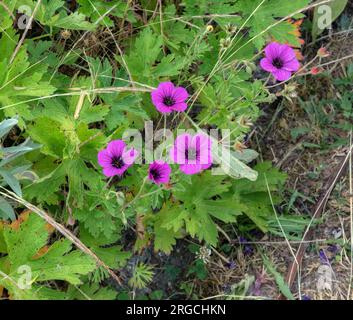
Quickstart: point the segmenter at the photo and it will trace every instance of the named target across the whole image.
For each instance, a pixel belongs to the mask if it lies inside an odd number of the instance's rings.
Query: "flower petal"
[[[107,167],[103,168],[103,174],[107,177],[112,177],[118,175],[122,175],[123,171],[121,174],[121,169],[114,168],[113,166],[109,166],[111,167]],[[124,172],[126,170],[125,168]]]
[[[175,88],[173,83],[171,82],[161,82],[158,87],[158,91],[160,91],[163,97],[169,97],[173,96],[173,93]]]
[[[173,93],[173,97],[176,103],[184,102],[188,99],[189,95],[185,88],[183,87],[179,87],[175,88]]]
[[[267,58],[271,61],[279,57],[282,51],[282,45],[276,42],[271,42],[273,43],[268,44],[265,49],[266,58]]]
[[[294,59],[296,59],[296,54],[294,50],[289,46],[287,45],[283,45],[282,47],[282,51],[280,55],[282,61],[286,62],[290,61]]]
[[[193,142],[195,145],[197,151],[198,149],[199,156],[198,163],[202,165],[207,165],[212,164],[211,140],[210,137],[204,134],[198,134],[193,137]]]
[[[156,108],[159,112],[164,113],[169,113],[173,112],[173,109],[172,108],[165,105],[164,103],[160,102],[156,104],[155,105]]]
[[[104,149],[98,152],[98,154],[97,159],[98,157],[98,162],[101,167],[107,167],[111,166],[112,160],[112,158],[106,149]]]
[[[276,80],[279,81],[287,81],[291,76],[291,72],[289,71],[287,71],[283,69],[279,69],[272,73]]]
[[[127,166],[131,166],[134,162],[138,156],[139,154],[140,153],[136,150],[132,148],[133,149],[125,150],[124,151],[122,155],[122,158],[124,162]]]
[[[148,178],[153,182],[157,184],[168,183],[169,183],[171,171],[170,165],[162,161],[154,161],[149,167],[149,171]],[[158,172],[158,178],[155,177],[151,172],[151,170],[154,170]]]
[[[260,65],[262,69],[269,72],[273,72],[278,69],[272,64],[272,61],[267,58],[263,58],[260,62]]]
[[[186,134],[182,134],[177,137],[174,143],[174,145],[170,150],[170,157],[173,162],[179,164],[185,164],[186,162],[185,155],[185,151],[189,146],[192,140],[192,136],[190,134],[184,133]]]
[[[151,94],[152,103],[156,106],[158,105],[156,104],[163,103],[163,96],[161,91],[157,89],[156,89],[152,91]]]
[[[187,104],[182,102],[180,102],[175,104],[169,109],[171,110],[181,112],[185,111],[187,108]]]
[[[292,59],[294,60],[288,61],[286,62],[283,67],[284,70],[294,72],[298,71],[300,67],[300,64],[297,59]]]
[[[114,140],[107,144],[107,150],[111,157],[117,157],[121,156],[126,145],[124,141],[120,140]]]
[[[211,167],[212,165],[212,161],[211,163],[205,164],[201,164],[202,170],[205,170]]]
[[[190,175],[198,173],[202,171],[202,165],[198,164],[182,164],[184,165],[180,165],[180,170],[184,173],[188,175]]]

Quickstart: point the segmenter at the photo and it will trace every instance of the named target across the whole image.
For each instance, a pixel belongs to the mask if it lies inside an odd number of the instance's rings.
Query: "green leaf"
[[[234,222],[237,215],[241,214],[240,208],[236,202],[232,201],[231,196],[226,194],[229,190],[230,184],[225,181],[225,176],[214,176],[208,171],[200,175],[195,175],[191,177],[191,182],[187,181],[180,181],[178,189],[174,191],[174,195],[181,203],[177,206],[167,210],[168,214],[160,213],[159,218],[161,221],[161,227],[178,232],[184,225],[188,233],[193,237],[197,236],[200,240],[204,240],[212,245],[216,245],[218,234],[216,224],[212,219],[215,218],[224,222]]]
[[[7,164],[13,161],[19,157],[29,152],[40,148],[40,145],[38,144],[33,143],[30,139],[26,139],[23,143],[17,146],[2,148],[0,146],[0,154],[2,158],[0,162],[0,167],[4,167]]]
[[[236,151],[232,152],[234,156],[235,157],[239,160],[245,163],[249,163],[256,159],[259,155],[255,150],[249,149],[245,149],[241,151]]]
[[[269,224],[272,219],[274,213],[268,192],[268,188],[271,192],[275,192],[284,182],[287,176],[272,167],[270,162],[264,162],[259,164],[253,169],[257,170],[259,175],[257,181],[250,181],[247,179],[234,180],[232,184],[233,197],[234,201],[238,203],[239,209],[242,213],[246,214],[255,224],[259,228],[264,232],[268,231]],[[271,195],[275,203],[279,202],[279,200],[275,195]]]
[[[14,126],[18,124],[18,120],[14,118],[10,119],[3,120],[0,124],[0,138],[3,138]]]
[[[66,295],[65,299],[68,300],[115,300],[118,293],[116,290],[108,288],[109,287],[102,287],[98,284],[88,284],[88,283],[78,287],[74,286],[70,286]]]
[[[254,0],[250,2],[246,0],[240,0],[236,2],[234,12],[238,12],[240,11],[243,17],[247,22],[246,26],[250,28],[250,34],[257,49],[262,49],[268,39],[272,37],[281,42],[288,42],[295,46],[299,46],[298,40],[289,32],[295,31],[295,27],[290,25],[290,23],[286,21],[279,23],[276,18],[282,18],[292,14],[302,9],[306,8],[310,1],[308,0],[298,0],[289,2],[285,2],[276,0]],[[281,37],[278,40],[277,37]]]
[[[15,213],[12,207],[7,200],[0,196],[0,220],[9,220],[7,219],[14,220],[16,219]],[[1,227],[1,223],[0,221],[0,225]],[[1,242],[1,238],[0,240]]]
[[[180,70],[184,67],[185,63],[185,61],[184,57],[180,57],[176,58],[174,54],[170,54],[168,55],[163,57],[158,65],[154,68],[153,73],[154,76],[158,78],[161,77],[170,77],[178,75]]]
[[[5,267],[7,268],[0,271],[8,274],[11,280],[4,278],[0,278],[0,285],[6,287],[14,299],[32,299],[49,298],[38,293],[38,286],[36,282],[55,280],[62,280],[77,285],[81,283],[80,276],[87,274],[96,268],[95,263],[92,258],[77,250],[72,250],[71,241],[64,239],[56,240],[51,246],[46,246],[48,241],[49,233],[45,221],[34,213],[25,214],[17,221],[10,225],[3,226],[2,234],[6,247],[6,254],[3,259],[6,259],[6,264],[0,265],[0,269]],[[21,288],[15,283],[19,283],[22,273],[18,271],[21,266],[26,266],[27,271],[30,272],[31,284],[28,288]],[[43,290],[51,295],[55,292]]]
[[[81,13],[88,17],[95,23],[100,20],[99,24],[108,27],[113,27],[114,23],[110,16],[114,16],[119,18],[123,18],[132,23],[136,22],[136,19],[134,15],[134,11],[130,7],[130,3],[119,0],[112,0],[106,3],[105,0],[78,0],[79,5],[79,13]],[[104,19],[100,19],[104,16]],[[107,11],[109,14],[107,15]]]
[[[335,0],[333,1],[325,4],[321,6],[316,6],[314,11],[314,15],[312,25],[312,36],[314,40],[325,30],[319,27],[319,20],[322,16],[323,15],[322,11],[320,15],[319,11],[320,9],[324,9],[324,14],[328,14],[328,18],[331,21],[327,21],[327,19],[325,19],[325,23],[327,23],[331,22],[330,26],[341,14],[344,10],[348,3],[348,0]],[[332,14],[330,15],[328,10],[326,10],[326,7],[330,8]]]
[[[277,271],[275,267],[271,262],[266,256],[262,255],[263,261],[267,270],[274,276],[277,286],[278,284],[279,289],[284,296],[288,299],[291,300],[295,300],[295,299],[284,279],[281,274]]]
[[[33,64],[29,63],[26,49],[26,45],[22,45],[12,63],[8,65],[14,51],[18,37],[13,29],[8,29],[6,33],[2,33],[0,41],[0,67],[4,62],[9,66],[3,71],[7,73],[4,82],[0,86],[0,107],[4,108],[3,111],[6,117],[19,116],[19,126],[23,128],[24,124],[23,119],[32,119],[34,115],[30,112],[30,108],[28,100],[50,95],[57,89],[47,81],[43,80],[47,70],[48,65],[43,61],[37,61]]]
[[[4,226],[4,237],[7,247],[8,258],[11,264],[11,268],[15,269],[29,261],[47,242],[49,235],[45,228],[45,222],[39,217],[32,213],[25,222],[20,223],[18,227],[16,226]]]
[[[105,263],[112,269],[118,269],[125,265],[126,261],[130,258],[131,254],[130,252],[123,251],[121,246],[116,244],[119,237],[117,233],[114,238],[109,239],[103,236],[95,238],[82,226],[80,229],[80,239]]]
[[[29,135],[36,141],[43,145],[41,150],[44,154],[49,155],[55,158],[62,158],[64,150],[66,146],[66,137],[64,133],[60,127],[60,123],[45,117],[37,119],[34,125],[29,126],[28,131]]]
[[[178,57],[172,54],[166,56],[160,57],[163,53],[162,48],[163,41],[161,36],[155,33],[149,28],[145,28],[136,39],[133,46],[130,50],[129,54],[124,56],[127,65],[133,79],[139,81],[139,82],[153,85],[158,83],[157,79],[161,77],[170,77],[178,74],[179,70],[183,68],[186,62],[183,56]],[[117,60],[121,62],[121,57],[116,56]],[[143,52],[147,54],[140,54]]]
[[[90,31],[94,30],[96,26],[85,20],[86,16],[78,12],[70,13],[68,15],[64,7],[65,2],[60,0],[43,0],[36,17],[42,24],[51,27],[55,27],[76,30],[85,30]],[[60,12],[56,14],[57,10]]]
[[[26,199],[32,200],[33,199],[37,199],[38,203],[43,202],[49,204],[57,204],[59,200],[58,195],[55,193],[59,191],[61,185],[66,182],[65,178],[66,170],[64,163],[55,168],[55,170],[43,177],[31,184],[25,187],[23,191]],[[49,165],[46,161],[44,165]]]
[[[231,152],[221,144],[218,144],[217,152],[214,152],[213,155],[216,161],[220,163],[220,167],[223,171],[225,173],[233,178],[237,178],[236,179],[244,177],[252,181],[254,181],[257,179],[258,175],[256,171],[252,169],[242,162],[238,160],[236,153]],[[217,141],[213,139],[214,143],[218,143]]]
[[[18,1],[16,0],[2,0],[3,5],[0,5],[0,29],[1,31],[5,31],[7,29],[12,27],[13,23],[13,21],[11,15],[10,16],[9,12],[12,13],[14,12]]]
[[[40,258],[30,262],[29,265],[32,269],[33,276],[37,281],[58,280],[63,280],[75,285],[81,284],[80,275],[85,275],[94,270],[96,266],[92,258],[77,250],[71,251],[72,249],[71,242],[66,239],[60,239],[50,246],[47,252]]]
[[[165,207],[159,213],[154,224],[154,233],[155,237],[154,242],[154,247],[155,251],[161,251],[167,254],[170,254],[173,248],[176,243],[176,239],[181,237],[181,234],[179,230],[182,226],[183,223],[181,218],[179,216],[178,221],[182,223],[177,226],[171,221],[170,212],[175,208]],[[168,221],[174,228],[167,228],[163,226],[164,220],[168,219]]]
[[[3,178],[4,180],[10,187],[18,196],[22,197],[21,187],[17,179],[8,171],[1,169],[0,170],[0,174]]]

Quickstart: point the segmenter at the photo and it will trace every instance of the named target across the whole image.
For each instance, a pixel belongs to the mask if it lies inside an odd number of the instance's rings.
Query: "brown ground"
[[[324,192],[328,180],[337,174],[337,167],[347,155],[350,145],[349,133],[332,127],[323,128],[305,111],[295,97],[291,102],[283,98],[271,106],[264,106],[263,110],[265,114],[257,123],[251,139],[251,148],[260,151],[263,159],[268,160],[288,174],[288,180],[285,189],[288,202],[295,189],[307,198],[297,198],[290,213],[297,215],[312,215],[319,198]],[[350,256],[351,240],[350,226],[352,214],[349,202],[349,173],[347,169],[337,183],[322,213],[319,223],[312,226],[313,236],[305,253],[300,274],[292,287],[292,292],[295,298],[307,296],[311,299],[353,299],[351,276],[352,265]],[[231,257],[236,263],[235,269],[229,269],[218,256],[214,255],[208,267],[212,276],[210,281],[200,286],[200,296],[210,296],[218,292],[221,296],[229,295],[233,298],[244,298],[278,299],[280,295],[279,285],[271,274],[266,270],[260,250],[267,256],[284,279],[299,243],[288,243],[281,237],[265,236],[259,239],[260,243],[251,255],[244,255],[244,248],[238,245],[233,252]],[[298,79],[297,96],[304,101],[314,95],[320,99],[332,98],[341,99],[332,83],[332,78],[342,76],[347,65],[353,62],[353,59],[341,59],[353,53],[353,42],[352,33],[338,33],[334,30],[333,35],[323,38],[318,45],[307,45],[305,55],[307,62],[316,54],[316,50],[322,45],[328,49],[332,56],[322,60],[322,63],[339,60],[322,68],[333,76],[303,76]],[[311,131],[295,139],[290,134],[291,128],[308,127]],[[333,136],[340,136],[347,143],[334,146]],[[332,112],[333,105],[323,106],[323,113],[329,116]],[[338,124],[347,121],[338,113],[333,122]],[[308,143],[325,145],[324,148],[304,147]],[[353,3],[345,12],[352,18]],[[333,279],[331,284],[321,275],[325,273]],[[325,266],[325,255],[330,263]],[[246,280],[251,284],[247,290]]]

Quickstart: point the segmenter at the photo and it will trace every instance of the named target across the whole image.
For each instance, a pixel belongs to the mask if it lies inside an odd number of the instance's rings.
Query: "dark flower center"
[[[121,156],[119,157],[114,157],[112,160],[112,166],[118,169],[122,168],[125,164]]]
[[[175,102],[174,98],[170,96],[166,96],[165,98],[164,96],[163,102],[165,105],[170,107],[171,106],[175,104]]]
[[[194,160],[198,159],[198,151],[196,149],[190,148],[191,149],[186,149],[185,152],[185,159],[188,160]]]
[[[274,66],[279,69],[281,69],[283,66],[284,65],[282,60],[279,58],[275,58],[272,63],[273,65]]]
[[[158,180],[161,176],[161,174],[159,170],[155,169],[151,169],[150,172],[150,173],[152,176],[154,180]]]

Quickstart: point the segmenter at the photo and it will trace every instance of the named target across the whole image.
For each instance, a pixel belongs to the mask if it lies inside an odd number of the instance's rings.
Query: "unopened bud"
[[[211,25],[207,25],[206,27],[206,31],[209,32],[209,33],[214,31],[214,27]]]
[[[317,55],[321,58],[329,57],[330,55],[330,54],[326,48],[322,47],[318,50]]]

